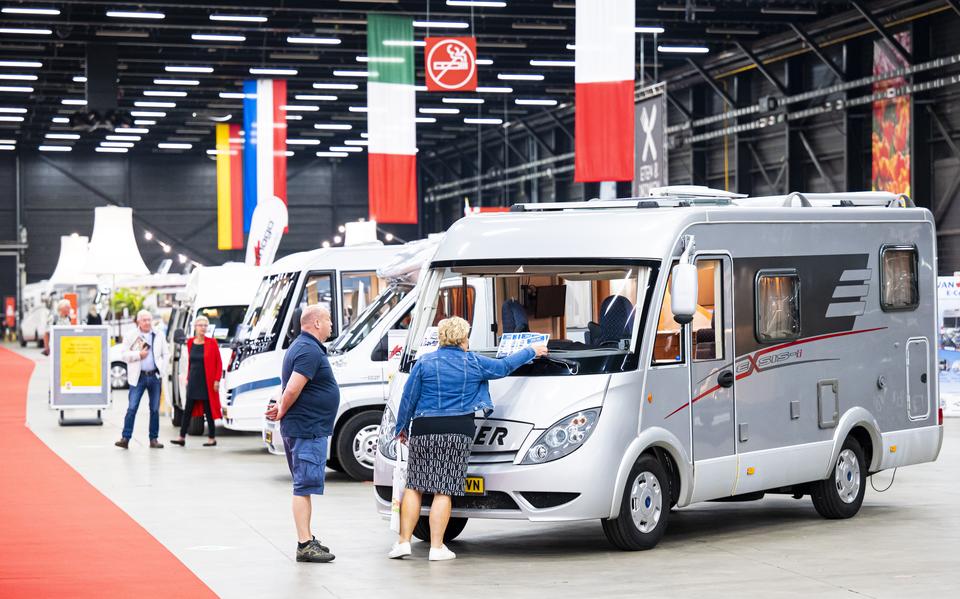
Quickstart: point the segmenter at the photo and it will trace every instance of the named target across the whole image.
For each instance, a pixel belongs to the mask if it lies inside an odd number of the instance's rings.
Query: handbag
[[[399,534],[400,530],[400,511],[403,493],[405,489],[407,477],[407,458],[404,454],[406,450],[406,446],[402,443],[398,442],[397,451],[397,462],[393,472],[392,483],[392,492],[390,522],[390,530]]]

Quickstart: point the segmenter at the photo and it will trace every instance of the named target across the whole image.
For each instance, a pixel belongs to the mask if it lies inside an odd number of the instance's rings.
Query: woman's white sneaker
[[[392,548],[388,554],[388,558],[393,559],[400,559],[411,555],[411,546],[410,542],[402,543],[398,543],[400,542],[394,544]]]
[[[456,559],[456,554],[443,545],[439,548],[431,548],[429,552],[429,561],[441,561]]]

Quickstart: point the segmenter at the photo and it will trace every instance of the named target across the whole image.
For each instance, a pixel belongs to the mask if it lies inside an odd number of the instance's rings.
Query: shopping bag
[[[392,485],[391,515],[390,518],[390,530],[397,533],[400,533],[400,509],[403,492],[405,488],[407,476],[407,465],[406,446],[402,443],[397,443],[397,461],[393,472]]]

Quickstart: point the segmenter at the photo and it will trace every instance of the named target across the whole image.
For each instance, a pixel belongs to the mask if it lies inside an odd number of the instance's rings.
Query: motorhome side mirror
[[[183,329],[179,328],[175,330],[173,336],[173,340],[175,344],[181,344],[185,343],[187,338]]]
[[[295,339],[301,333],[300,321],[302,313],[302,308],[298,308],[292,313],[290,324],[288,328],[287,335],[289,339]]]
[[[684,325],[691,322],[696,311],[698,294],[698,273],[695,264],[681,263],[673,266],[671,278],[672,282],[671,291],[671,310],[677,323]]]

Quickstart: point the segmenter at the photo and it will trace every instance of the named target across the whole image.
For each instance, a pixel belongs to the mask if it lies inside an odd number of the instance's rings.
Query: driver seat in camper
[[[501,317],[503,328],[503,333],[508,333],[529,332],[529,322],[525,311],[518,301],[512,299],[508,299],[502,304]]]
[[[588,322],[588,335],[587,340],[588,344],[597,346],[606,343],[617,342],[621,339],[628,338],[632,331],[634,319],[634,307],[628,298],[618,295],[612,295],[604,299],[600,307],[599,323]]]

